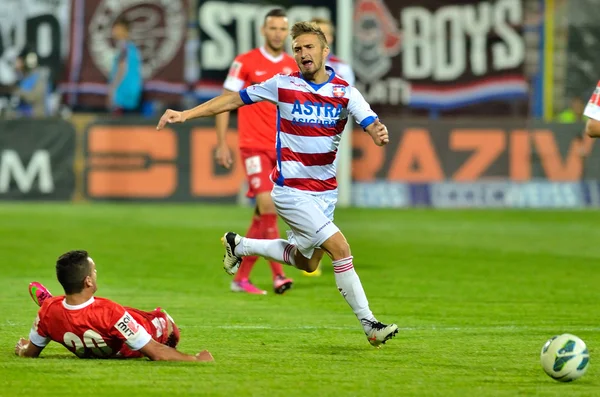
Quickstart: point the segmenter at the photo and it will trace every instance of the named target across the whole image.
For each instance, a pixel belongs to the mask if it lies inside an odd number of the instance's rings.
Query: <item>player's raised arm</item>
[[[382,146],[389,143],[389,137],[387,129],[385,125],[381,123],[376,113],[372,111],[372,110],[360,92],[354,87],[348,87],[345,89],[350,89],[350,99],[348,103],[348,110],[350,113],[367,133],[371,136],[375,144],[379,146]]]
[[[167,123],[173,123],[184,122],[189,119],[212,116],[221,113],[235,110],[242,106],[264,101],[277,102],[278,95],[277,86],[277,76],[276,76],[260,84],[253,85],[238,92],[225,93],[202,104],[191,109],[181,112],[168,109],[161,118],[157,126],[158,130],[162,129]]]
[[[245,104],[251,104],[259,102],[267,101],[277,105],[278,97],[278,80],[280,75],[275,75],[275,76],[259,84],[255,84],[243,89],[239,93],[240,97]]]
[[[379,121],[379,119],[377,119],[365,128],[365,130],[372,138],[374,142],[377,146],[382,146],[389,143],[389,135],[386,126]]]
[[[244,105],[239,93],[225,93],[191,109],[183,111],[176,111],[171,109],[167,109],[159,121],[157,126],[157,130],[161,129],[168,123],[182,123],[190,119],[213,116],[217,114],[234,110]]]

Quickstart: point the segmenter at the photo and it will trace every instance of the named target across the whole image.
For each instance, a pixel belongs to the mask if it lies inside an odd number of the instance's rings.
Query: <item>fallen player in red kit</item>
[[[30,294],[40,309],[29,334],[29,340],[21,338],[15,348],[15,354],[22,357],[37,358],[50,341],[58,342],[80,358],[137,358],[146,357],[154,361],[214,361],[212,356],[206,349],[195,355],[189,355],[175,350],[180,338],[179,330],[171,317],[161,308],[148,312],[129,307],[124,307],[110,300],[93,296],[97,289],[96,265],[86,251],[70,251],[59,257],[56,264],[57,278],[65,292],[65,296],[53,296],[42,284],[35,282],[30,284]]]

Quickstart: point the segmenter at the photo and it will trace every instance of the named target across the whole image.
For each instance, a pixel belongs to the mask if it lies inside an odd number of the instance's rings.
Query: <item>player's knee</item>
[[[275,206],[270,196],[270,193],[260,193],[257,197],[256,204],[259,214],[275,214],[276,212]]]
[[[336,256],[336,259],[342,259],[351,256],[350,246],[349,246],[348,242],[344,240],[344,241],[339,243],[337,247],[337,252],[333,255]]]
[[[345,240],[335,243],[337,244],[330,244],[327,250],[331,259],[331,260],[335,261],[346,258],[350,256],[350,246],[346,240]]]
[[[342,233],[338,231],[324,242],[321,247],[323,249],[328,253],[332,260],[338,260],[346,258],[351,255],[350,247],[346,239]]]
[[[274,203],[266,203],[266,204],[259,206],[259,212],[261,215],[268,214],[276,214],[276,210],[274,205],[272,204]]]
[[[351,254],[350,246],[346,240],[343,236],[335,239],[332,243],[328,245],[328,251],[332,259],[333,260],[337,260],[349,257]]]

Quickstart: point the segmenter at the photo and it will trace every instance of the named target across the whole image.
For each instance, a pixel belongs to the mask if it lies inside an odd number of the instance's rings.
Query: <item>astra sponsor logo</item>
[[[341,104],[334,105],[330,103],[315,102],[309,101],[300,102],[299,100],[295,100],[293,105],[292,112],[293,115],[299,114],[308,116],[313,115],[319,117],[338,118],[342,115],[343,107]]]

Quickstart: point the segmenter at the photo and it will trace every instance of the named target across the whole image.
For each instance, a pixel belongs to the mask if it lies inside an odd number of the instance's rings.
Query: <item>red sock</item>
[[[261,223],[262,239],[277,239],[281,238],[279,233],[276,214],[262,214],[261,217]],[[280,263],[273,261],[269,262],[271,268],[274,280],[278,276],[285,276],[284,274],[282,265]]]
[[[244,257],[236,274],[233,280],[238,282],[249,278],[249,276],[253,268],[259,257],[257,256],[247,256]],[[250,227],[247,232],[246,237],[258,239],[262,239],[261,224],[262,224],[260,216],[254,215]]]

